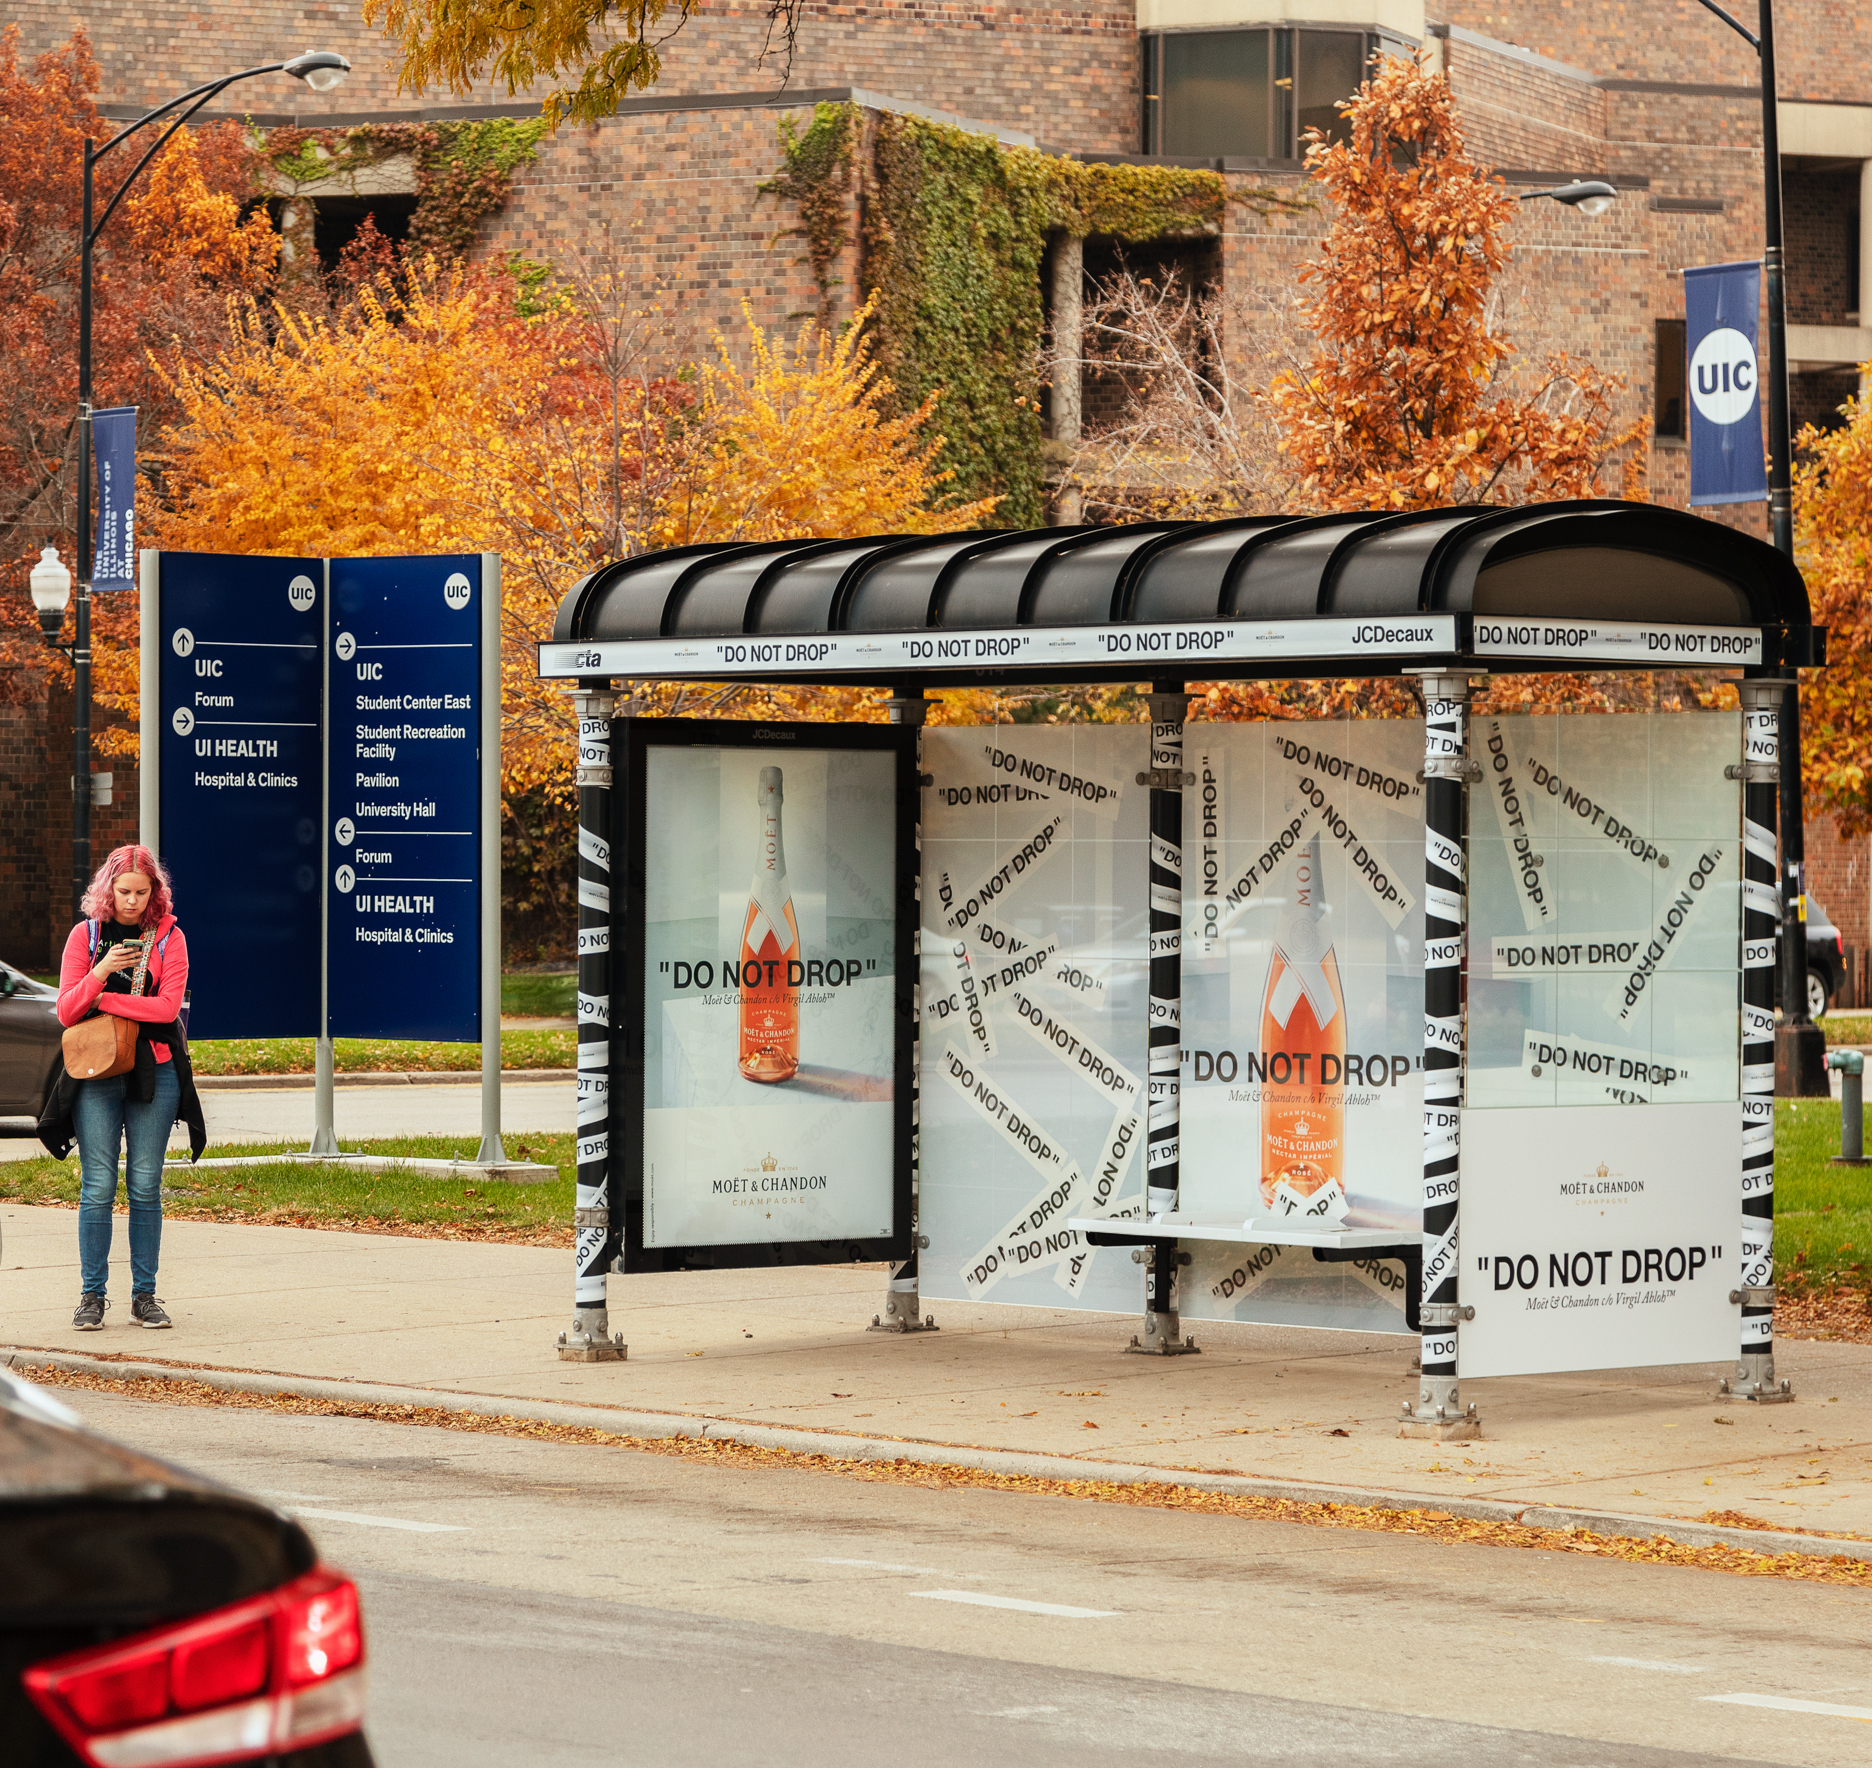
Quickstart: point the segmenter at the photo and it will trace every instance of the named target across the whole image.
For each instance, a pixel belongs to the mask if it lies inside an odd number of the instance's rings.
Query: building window
[[[1149,32],[1143,39],[1144,105],[1143,152],[1167,157],[1293,160],[1303,156],[1306,131],[1318,128],[1332,140],[1345,140],[1348,129],[1337,108],[1362,82],[1369,62],[1381,48],[1395,52],[1406,47],[1369,32],[1255,27],[1212,31]]]
[[[1686,320],[1668,319],[1655,321],[1654,432],[1658,439],[1686,440],[1687,436],[1686,390],[1687,384]]]

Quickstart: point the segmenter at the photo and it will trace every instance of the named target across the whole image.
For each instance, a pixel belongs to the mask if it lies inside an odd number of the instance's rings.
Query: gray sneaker
[[[169,1329],[172,1325],[172,1321],[155,1295],[139,1295],[133,1297],[132,1310],[133,1320],[146,1329]]]
[[[104,1312],[111,1305],[102,1294],[83,1293],[73,1315],[73,1327],[81,1331],[93,1331],[102,1329]]]

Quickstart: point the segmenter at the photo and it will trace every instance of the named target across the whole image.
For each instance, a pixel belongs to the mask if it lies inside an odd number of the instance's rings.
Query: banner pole
[[[1149,787],[1149,938],[1148,1057],[1147,1221],[1177,1211],[1180,1190],[1181,936],[1183,913],[1182,868],[1183,787],[1184,729],[1189,699],[1180,680],[1163,680],[1152,683],[1150,769],[1138,779]],[[1181,1334],[1178,1276],[1188,1257],[1171,1238],[1146,1248],[1146,1294],[1143,1337],[1134,1337],[1126,1350],[1147,1354],[1192,1354],[1199,1348]]]
[[[1793,1399],[1789,1381],[1776,1382],[1773,1357],[1774,1266],[1773,1261],[1776,1041],[1774,1002],[1777,931],[1782,924],[1782,900],[1776,884],[1776,820],[1782,714],[1792,684],[1784,679],[1753,679],[1738,683],[1744,711],[1743,822],[1741,1069],[1742,1187],[1738,1284],[1730,1299],[1740,1303],[1740,1348],[1734,1381],[1724,1380],[1719,1391],[1766,1404]],[[1799,932],[1797,922],[1785,925],[1790,938]]]
[[[332,621],[331,614],[331,560],[322,559],[321,616],[321,680],[319,714],[321,783],[320,793],[319,950],[319,1018],[315,1047],[314,1126],[308,1154],[330,1156],[341,1153],[335,1133],[334,1050],[330,1034],[329,973],[330,872],[331,864],[330,718]]]
[[[497,553],[481,554],[480,643],[480,903],[481,1136],[475,1164],[485,1166],[506,1165],[501,1132],[501,825],[501,556]]]
[[[139,596],[139,844],[161,857],[161,552],[155,549],[141,549],[138,556]]]
[[[610,1335],[607,1304],[607,1268],[615,1246],[609,1206],[610,1051],[612,884],[611,870],[612,726],[615,698],[607,680],[582,680],[574,697],[577,726],[578,851],[577,1154],[575,1205],[575,1311],[572,1329],[559,1335],[557,1347],[561,1360],[591,1362],[624,1359],[623,1337]]]
[[[1459,1141],[1465,1082],[1466,855],[1468,784],[1477,771],[1467,752],[1469,676],[1426,671],[1419,673],[1424,704],[1425,894],[1421,1377],[1418,1401],[1404,1403],[1398,1435],[1446,1441],[1471,1439],[1481,1435],[1475,1406],[1462,1407],[1458,1380],[1458,1326],[1465,1313],[1459,1301]]]
[[[937,1329],[933,1318],[922,1315],[919,1291],[919,1253],[921,1245],[920,1202],[921,1013],[921,932],[920,928],[922,829],[921,785],[912,811],[914,822],[913,850],[918,871],[914,895],[919,906],[918,925],[912,939],[918,973],[911,989],[913,1024],[909,1083],[911,1090],[911,1198],[910,1248],[906,1259],[894,1266],[887,1285],[884,1315],[874,1317],[868,1330],[903,1334]],[[922,735],[929,708],[921,686],[899,685],[887,703],[889,721],[893,726],[914,728],[915,761],[914,772],[919,783],[922,777]]]

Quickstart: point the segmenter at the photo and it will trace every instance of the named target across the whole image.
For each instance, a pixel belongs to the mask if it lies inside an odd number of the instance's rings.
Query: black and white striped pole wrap
[[[567,1360],[595,1361],[622,1358],[624,1347],[609,1334],[606,1277],[619,1245],[609,1208],[611,937],[611,722],[615,701],[610,691],[583,689],[573,697],[578,721],[578,830],[577,1159],[575,1205],[575,1314],[571,1332],[560,1335],[559,1352]]]
[[[1467,791],[1473,768],[1467,754],[1468,676],[1425,673],[1420,678],[1424,702],[1425,939],[1421,1375],[1418,1399],[1404,1404],[1400,1434],[1449,1440],[1480,1434],[1474,1407],[1462,1408],[1458,1383],[1459,1269],[1459,1133],[1464,1099]]]
[[[1150,770],[1138,779],[1149,786],[1149,894],[1147,1218],[1174,1213],[1179,1203],[1180,1136],[1182,860],[1184,729],[1189,699],[1180,682],[1157,682],[1149,697],[1151,716]],[[1184,1258],[1174,1240],[1161,1240],[1149,1247],[1144,1337],[1132,1347],[1150,1353],[1172,1354],[1195,1349],[1181,1335],[1176,1275]]]
[[[932,1318],[922,1316],[919,1289],[919,1248],[924,1244],[920,1225],[921,921],[921,784],[912,813],[915,875],[912,882],[917,917],[913,937],[914,976],[911,990],[912,1036],[910,1071],[911,1105],[911,1201],[910,1248],[907,1258],[894,1267],[887,1285],[884,1314],[873,1317],[870,1331],[906,1333],[937,1329]],[[890,723],[916,729],[916,780],[922,781],[922,732],[927,716],[927,702],[920,687],[898,687],[887,704]]]
[[[1775,1025],[1774,1000],[1781,899],[1777,884],[1777,808],[1780,711],[1789,683],[1783,680],[1746,680],[1738,684],[1743,707],[1743,820],[1741,1068],[1741,1198],[1738,1285],[1733,1297],[1741,1303],[1739,1356],[1735,1383],[1722,1388],[1765,1403],[1792,1400],[1791,1386],[1775,1379],[1773,1355],[1773,1277]]]

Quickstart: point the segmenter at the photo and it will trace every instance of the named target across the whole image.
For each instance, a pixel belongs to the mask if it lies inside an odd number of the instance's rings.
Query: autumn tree
[[[1510,256],[1509,224],[1517,205],[1467,151],[1447,80],[1403,59],[1381,56],[1376,72],[1342,108],[1350,138],[1331,144],[1314,131],[1306,163],[1330,204],[1332,221],[1317,257],[1298,272],[1309,293],[1300,310],[1316,341],[1304,365],[1275,379],[1271,393],[1282,431],[1281,446],[1299,473],[1303,498],[1323,509],[1410,508],[1602,495],[1601,474],[1625,450],[1625,495],[1638,492],[1648,419],[1618,419],[1622,380],[1557,351],[1520,376],[1510,373],[1514,347],[1493,318],[1492,295]]]
[[[1828,668],[1802,672],[1803,781],[1810,809],[1834,814],[1840,834],[1852,838],[1872,827],[1872,404],[1862,392],[1845,402],[1843,426],[1829,431],[1810,426],[1796,438],[1797,463],[1793,483],[1797,551],[1805,573],[1815,623],[1828,628]]]
[[[108,139],[114,128],[97,110],[98,69],[84,34],[22,66],[17,26],[0,31],[0,364],[0,567],[13,582],[45,543],[71,556],[76,515],[77,323],[83,141]],[[176,137],[145,173],[99,238],[94,264],[93,379],[98,404],[139,406],[144,436],[175,410],[150,353],[199,361],[227,340],[226,298],[266,286],[278,248],[264,212],[246,207],[255,187],[250,153],[238,129],[226,125]],[[0,691],[22,697],[40,691],[46,659],[32,611],[22,596],[0,596]],[[116,631],[134,645],[134,594],[99,599],[95,618],[102,635]],[[99,211],[136,161],[126,146],[98,168]]]
[[[400,88],[417,93],[439,86],[464,96],[490,77],[512,95],[529,94],[542,84],[549,88],[543,109],[554,125],[569,120],[591,125],[615,114],[622,99],[655,83],[661,71],[661,49],[689,20],[697,0],[365,0],[364,16],[396,39],[402,55]],[[756,13],[765,19],[768,34],[761,61],[775,60],[781,85],[790,72],[801,0],[757,0]]]

